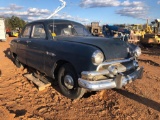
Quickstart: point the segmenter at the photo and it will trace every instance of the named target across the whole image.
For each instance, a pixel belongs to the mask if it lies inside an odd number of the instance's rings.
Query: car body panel
[[[61,40],[72,42],[76,42],[78,43],[91,45],[97,47],[102,50],[102,51],[105,55],[105,59],[107,60],[121,58],[127,58],[128,56],[128,52],[127,50],[128,46],[126,42],[122,41],[117,39],[117,40],[110,38],[93,37],[84,37],[86,38],[82,37],[62,37],[58,39]],[[119,52],[120,51],[122,52]]]
[[[44,53],[45,55],[44,43],[47,41],[44,39],[39,40],[37,39],[30,39],[30,41],[29,39],[27,43],[26,56],[27,56],[26,59],[27,63],[25,63],[29,66],[33,66],[32,67],[42,71],[43,73],[44,71]]]
[[[27,42],[28,38],[25,38],[21,39],[17,39],[17,54],[19,59],[22,63],[27,64],[26,55],[27,46]]]

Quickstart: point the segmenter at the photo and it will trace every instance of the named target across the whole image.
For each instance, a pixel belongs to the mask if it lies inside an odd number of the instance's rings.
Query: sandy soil
[[[8,38],[7,42],[0,42],[0,69],[2,73],[0,79],[0,120],[37,120],[68,119],[100,119],[115,120],[119,119],[130,120],[160,120],[160,48],[152,48],[144,49],[142,55],[139,59],[140,61],[140,65],[144,67],[145,72],[142,80],[138,80],[131,83],[126,86],[122,89],[118,90],[114,89],[88,93],[82,98],[78,100],[72,100],[68,99],[61,95],[58,88],[56,83],[42,91],[38,91],[34,84],[29,82],[23,75],[28,71],[16,68],[9,54],[9,43],[12,38]]]

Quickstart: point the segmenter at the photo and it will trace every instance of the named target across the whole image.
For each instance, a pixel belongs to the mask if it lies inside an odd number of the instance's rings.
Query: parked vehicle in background
[[[120,40],[127,41],[128,41],[130,33],[130,31],[128,29],[124,28],[114,25],[110,25],[106,24],[108,25],[103,25],[102,29],[102,33],[103,33],[105,37],[110,38],[117,38],[118,37],[122,39]]]
[[[6,31],[6,35],[10,37],[18,37],[19,33],[19,30],[13,30],[7,29]]]
[[[4,18],[0,18],[0,41],[6,41],[6,34],[5,23],[5,19]]]
[[[156,19],[156,20],[151,22],[152,26],[153,27],[148,26],[148,22],[147,21],[147,26],[145,31],[149,30],[147,31],[149,32],[144,32],[144,34],[142,36],[140,41],[142,45],[160,45],[160,19]]]
[[[91,25],[91,30],[90,30],[92,34],[92,35],[97,36],[99,36],[100,35],[102,31],[100,25],[99,27],[99,22],[92,22]]]
[[[18,37],[19,33],[18,30],[12,30],[11,33],[11,37]]]
[[[100,25],[99,27],[99,22],[91,22],[91,25],[86,26],[86,27],[90,32],[93,36],[105,37],[104,36],[102,33],[102,29]]]
[[[27,24],[22,31],[22,33],[18,38],[11,41],[10,46],[11,53],[15,61],[16,66],[19,67],[23,64],[31,67],[58,81],[59,86],[61,90],[62,94],[71,99],[74,99],[82,97],[86,91],[96,91],[104,89],[119,88],[137,79],[141,79],[143,72],[143,67],[139,67],[137,58],[141,55],[141,49],[137,46],[128,43],[121,40],[117,40],[112,38],[94,37],[89,32],[83,25],[73,21],[65,20],[58,20],[48,19],[46,20],[40,20],[32,22]]]

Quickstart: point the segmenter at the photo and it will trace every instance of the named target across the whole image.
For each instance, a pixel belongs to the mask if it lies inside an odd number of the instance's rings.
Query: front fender
[[[83,71],[86,71],[95,70],[97,66],[93,65],[91,59],[93,52],[97,50],[97,49],[99,49],[94,46],[89,45],[85,44],[70,42],[63,41],[62,45],[61,43],[63,49],[61,49],[61,51],[56,55],[63,60],[67,61],[72,64],[75,69],[77,73],[78,74],[79,74]]]
[[[72,64],[72,65],[76,71],[79,77],[82,71],[91,71],[96,70],[97,66],[93,65],[91,59],[93,52],[98,49],[97,47],[85,44],[72,42],[64,41],[51,41],[47,46],[48,51],[54,52],[55,56],[51,58],[53,59],[49,65],[55,66],[54,67],[51,71],[50,67],[48,67],[46,66],[48,70],[45,72],[54,71],[56,65],[58,61],[63,61]],[[46,58],[47,60],[47,57]]]

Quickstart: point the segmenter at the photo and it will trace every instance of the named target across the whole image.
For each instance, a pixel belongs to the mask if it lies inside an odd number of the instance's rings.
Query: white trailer
[[[0,18],[0,41],[6,41],[6,34],[5,23],[5,19],[4,18]]]

